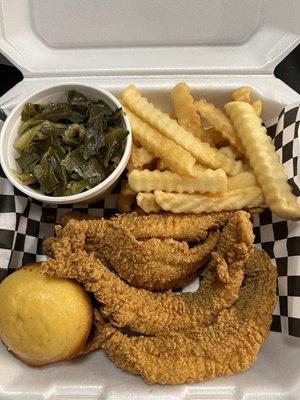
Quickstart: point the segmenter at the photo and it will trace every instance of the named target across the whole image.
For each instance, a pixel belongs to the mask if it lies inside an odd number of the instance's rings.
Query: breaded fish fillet
[[[42,267],[45,273],[56,276],[75,279],[83,284],[87,290],[93,292],[97,300],[104,304],[101,308],[102,314],[118,327],[128,326],[134,331],[146,334],[154,334],[165,331],[187,329],[212,322],[221,310],[231,306],[238,297],[243,277],[244,265],[252,249],[253,241],[252,226],[247,213],[243,211],[235,213],[224,228],[219,242],[210,262],[202,284],[196,293],[186,293],[179,295],[170,292],[155,294],[142,289],[131,288],[115,274],[107,269],[93,254],[81,249],[86,229],[83,222],[75,221],[78,225],[75,236],[73,231],[58,238],[53,244],[52,250],[54,258],[44,263]],[[70,228],[71,221],[64,229]]]
[[[221,212],[194,214],[176,214],[164,212],[157,214],[141,214],[133,212],[116,216],[110,219],[117,225],[124,228],[130,232],[136,239],[147,239],[151,238],[166,239],[173,239],[181,241],[188,241],[204,240],[207,236],[208,231],[222,228],[233,215],[235,211],[221,211]],[[61,216],[59,223],[64,227],[70,219],[96,221],[95,225],[90,225],[96,227],[90,229],[96,229],[97,225],[101,225],[105,219],[77,212],[71,212]],[[258,208],[254,209],[250,209],[248,213],[253,214],[261,212],[261,209]]]
[[[145,216],[133,213],[116,217],[109,220],[90,217],[83,214],[73,213],[65,215],[62,222],[65,228],[56,230],[59,238],[65,235],[77,238],[79,232],[83,232],[84,238],[74,246],[74,250],[84,249],[88,252],[93,253],[110,268],[114,269],[120,277],[132,286],[149,290],[157,291],[178,288],[191,282],[197,275],[201,266],[209,260],[210,254],[219,238],[218,232],[214,230],[223,226],[233,216],[235,212],[222,212],[213,214],[191,215],[162,214]],[[170,237],[171,233],[178,239],[188,238],[196,242],[205,238],[205,242],[190,248],[186,242],[174,240]],[[44,247],[47,253],[51,254],[52,241],[48,239],[44,243]],[[75,221],[70,217],[76,217]]]
[[[255,250],[246,265],[246,271],[245,284],[237,301],[229,308],[223,308],[214,322],[210,325],[177,332],[165,331],[153,337],[145,336],[127,336],[112,325],[104,325],[98,340],[104,350],[117,366],[129,372],[141,375],[148,383],[176,384],[197,382],[213,378],[217,376],[228,375],[248,369],[256,359],[260,348],[268,336],[272,318],[271,315],[276,303],[275,289],[276,285],[276,272],[267,255],[259,250]]]
[[[180,242],[173,239],[160,239],[154,238],[142,240],[138,240],[129,232],[124,228],[119,226],[115,226],[113,221],[106,225],[105,233],[102,237],[94,232],[87,231],[87,237],[84,249],[90,253],[94,252],[95,256],[106,264],[112,267],[115,272],[130,285],[138,288],[142,288],[150,290],[161,290],[177,288],[188,283],[193,280],[201,267],[205,263],[209,260],[211,252],[218,242],[220,235],[218,231],[211,232],[204,242],[190,248],[186,242]]]
[[[209,260],[211,252],[218,241],[220,235],[218,231],[211,232],[204,242],[190,248],[186,242],[177,241],[173,239],[160,239],[154,238],[142,240],[138,240],[128,231],[123,227],[116,225],[114,221],[70,220],[64,228],[57,230],[57,239],[47,240],[44,247],[51,255],[54,243],[61,241],[63,237],[73,237],[77,241],[73,245],[73,251],[84,250],[96,256],[99,260],[115,270],[121,278],[127,281],[130,285],[151,290],[161,290],[179,287],[192,281],[202,265]]]

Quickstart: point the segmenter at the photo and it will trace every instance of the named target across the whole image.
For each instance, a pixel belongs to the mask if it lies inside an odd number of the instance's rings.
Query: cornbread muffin
[[[88,337],[92,321],[92,307],[91,302],[86,292],[79,284],[72,280],[49,277],[42,274],[39,263],[33,263],[25,266],[7,277],[0,285],[0,337],[11,353],[30,366],[40,366],[62,360],[70,359],[76,356],[82,349]]]

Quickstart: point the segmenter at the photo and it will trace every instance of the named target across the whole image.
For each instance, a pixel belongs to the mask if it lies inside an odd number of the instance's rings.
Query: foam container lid
[[[109,90],[116,94],[132,82],[159,106],[166,110],[169,103],[169,89],[179,81],[187,81],[195,94],[207,97],[217,104],[223,104],[232,89],[245,84],[253,87],[255,95],[261,97],[264,103],[264,120],[277,116],[283,107],[300,99],[299,95],[273,76],[274,67],[299,43],[300,31],[300,2],[296,0],[254,0],[250,1],[220,0],[163,0],[130,0],[126,2],[119,0],[23,0],[0,0],[1,10],[0,51],[23,72],[24,80],[0,98],[0,105],[8,112],[20,101],[35,91],[63,82],[87,82]],[[126,373],[116,368],[103,352],[99,351],[68,363],[60,363],[40,369],[29,368],[11,356],[4,347],[0,345],[0,399],[45,399],[49,400],[76,399],[159,399],[272,400],[298,400],[300,396],[300,339],[271,331],[269,339],[260,352],[257,362],[245,373],[192,385],[168,386],[148,385],[140,378]]]
[[[271,73],[280,60],[296,45],[299,38],[299,25],[298,20],[300,5],[297,0],[254,0],[250,1],[220,0],[201,1],[197,0],[180,1],[176,0],[152,0],[146,1],[132,0],[128,3],[121,0],[56,0],[51,2],[36,0],[2,0],[1,36],[0,41],[1,51],[21,70],[25,77],[83,75],[144,74],[177,72],[206,73]]]

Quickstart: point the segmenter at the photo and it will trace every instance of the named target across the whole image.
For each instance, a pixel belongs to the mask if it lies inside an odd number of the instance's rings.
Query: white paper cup
[[[67,196],[49,196],[44,194],[40,191],[23,184],[20,180],[13,175],[12,170],[20,170],[16,159],[18,155],[17,151],[13,146],[18,136],[18,129],[21,122],[21,113],[26,102],[39,103],[59,102],[68,90],[74,89],[85,95],[88,99],[93,100],[99,99],[105,101],[113,110],[122,107],[117,98],[107,91],[88,84],[68,83],[70,84],[61,84],[36,92],[21,103],[10,113],[2,128],[0,138],[0,161],[4,172],[12,184],[22,192],[31,197],[42,202],[60,204],[83,203],[94,202],[99,198],[110,192],[116,184],[118,179],[124,170],[130,157],[132,142],[132,138],[130,125],[128,117],[124,114],[123,121],[123,127],[130,133],[127,137],[123,155],[116,169],[102,182],[96,186],[88,190],[78,194]]]

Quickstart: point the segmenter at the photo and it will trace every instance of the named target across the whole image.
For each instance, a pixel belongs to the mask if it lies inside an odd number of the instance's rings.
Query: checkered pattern
[[[39,261],[45,258],[42,251],[42,239],[53,235],[53,228],[61,214],[74,210],[85,212],[94,215],[109,217],[115,213],[115,204],[120,185],[115,188],[114,192],[105,199],[87,206],[65,205],[61,206],[42,204],[25,196],[10,184],[0,168],[0,255],[1,259],[0,276],[0,281],[10,272],[21,265],[35,260]],[[278,274],[278,283],[277,287],[278,303],[273,316],[272,330],[300,337],[300,223],[282,220],[271,213],[267,208],[263,213],[256,217],[254,224],[255,241],[256,246],[266,251],[277,266]],[[284,166],[295,195],[300,196],[298,177],[299,147],[299,141],[300,105],[293,105],[285,108],[276,120],[266,124],[269,134],[274,141],[277,152]],[[181,291],[195,291],[199,285],[199,278]]]
[[[268,253],[271,259],[277,266],[278,279],[277,280],[277,290],[278,302],[273,317],[272,330],[287,333],[291,335],[300,337],[300,226],[299,222],[287,221],[280,218],[271,213],[267,208],[263,213],[257,216],[254,222],[255,245]],[[300,186],[298,169],[300,148],[300,144],[298,136],[300,132],[299,128],[300,120],[300,106],[295,104],[285,108],[279,115],[278,120],[276,124],[267,125],[269,134],[274,141],[275,147],[286,172],[289,178],[289,182],[293,189],[293,193],[297,196],[300,196]]]

